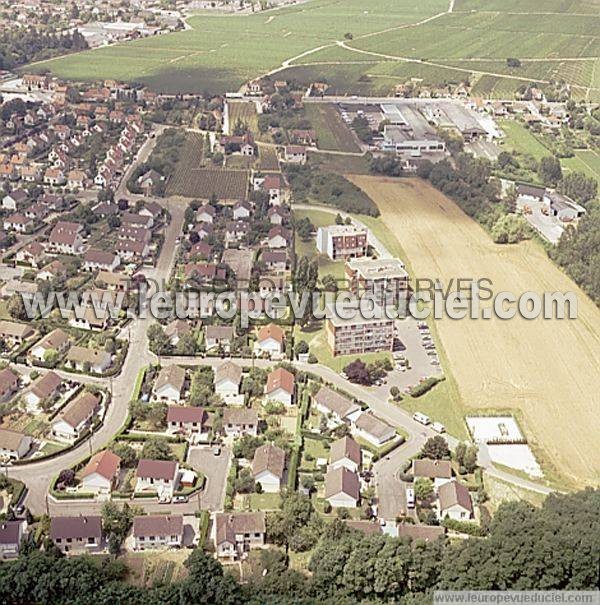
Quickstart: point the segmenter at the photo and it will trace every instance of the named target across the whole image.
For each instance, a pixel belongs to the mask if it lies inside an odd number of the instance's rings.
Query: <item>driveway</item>
[[[195,469],[203,473],[206,477],[206,481],[205,486],[199,496],[199,502],[200,508],[211,511],[222,511],[224,503],[226,482],[231,458],[231,449],[222,446],[220,455],[214,455],[211,447],[201,446],[189,447],[188,458],[187,462]]]

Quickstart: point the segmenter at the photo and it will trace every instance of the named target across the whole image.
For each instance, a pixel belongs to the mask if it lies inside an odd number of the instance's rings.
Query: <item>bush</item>
[[[330,514],[332,510],[332,507],[330,503],[326,501],[324,504],[324,513],[326,514]]]
[[[409,391],[411,397],[417,398],[423,395],[428,392],[436,385],[445,379],[442,377],[430,377],[425,380],[414,387]]]

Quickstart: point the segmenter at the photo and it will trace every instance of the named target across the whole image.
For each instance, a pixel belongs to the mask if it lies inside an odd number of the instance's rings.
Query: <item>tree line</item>
[[[433,589],[474,590],[592,590],[597,586],[600,551],[600,490],[588,490],[566,495],[550,495],[539,509],[523,502],[502,503],[490,524],[487,537],[410,543],[405,539],[376,534],[367,535],[348,528],[340,518],[327,523],[317,518],[308,498],[294,494],[268,522],[269,538],[282,549],[258,552],[251,579],[241,586],[218,561],[197,548],[186,561],[187,577],[177,582],[145,588],[132,586],[123,582],[127,569],[119,558],[65,557],[49,541],[41,551],[31,541],[24,543],[19,559],[0,564],[0,600],[7,605],[37,604],[108,605],[136,605],[141,602],[151,605],[221,604],[272,605],[313,604],[334,605],[399,603],[410,604],[430,603]],[[310,577],[290,567],[286,552],[312,550],[308,565]]]

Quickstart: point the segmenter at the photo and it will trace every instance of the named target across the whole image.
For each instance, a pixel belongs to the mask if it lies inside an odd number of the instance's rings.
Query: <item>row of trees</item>
[[[488,537],[454,541],[440,540],[430,543],[417,542],[412,547],[406,540],[378,534],[367,535],[351,530],[339,519],[326,523],[316,516],[309,499],[297,494],[284,500],[282,510],[270,516],[267,525],[270,540],[294,550],[313,548],[308,565],[310,577],[288,567],[283,552],[270,550],[260,553],[251,578],[243,585],[238,584],[214,558],[196,549],[186,561],[187,577],[179,582],[147,588],[134,587],[122,582],[126,569],[119,560],[87,557],[64,557],[48,542],[46,552],[38,551],[32,542],[25,543],[18,560],[0,564],[0,601],[7,605],[36,604],[53,605],[67,602],[76,605],[119,603],[125,605],[144,603],[151,605],[247,604],[309,605],[318,602],[328,605],[399,603],[408,605],[430,603],[433,591],[438,589],[455,590],[593,590],[597,587],[600,550],[600,490],[589,490],[569,495],[550,495],[540,509],[523,502],[502,503],[491,523]],[[111,532],[118,537],[129,522],[129,512],[104,510]]]

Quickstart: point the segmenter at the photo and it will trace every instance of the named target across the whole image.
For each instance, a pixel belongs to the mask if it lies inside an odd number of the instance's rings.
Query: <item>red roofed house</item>
[[[266,400],[281,403],[288,406],[293,404],[294,396],[295,378],[293,374],[284,368],[279,368],[269,373],[265,390]]]
[[[121,458],[108,450],[104,450],[91,457],[88,463],[81,473],[82,485],[82,491],[96,493],[109,494],[117,482],[119,475]]]
[[[266,354],[270,356],[281,356],[284,351],[285,337],[283,329],[277,325],[273,324],[269,324],[260,328],[257,339],[254,345],[254,350],[257,355]]]
[[[286,162],[290,163],[299,164],[303,164],[306,162],[307,156],[305,147],[300,145],[289,145],[285,147],[284,157]]]

